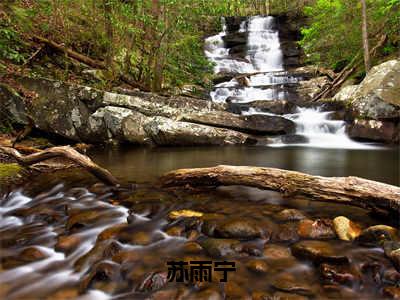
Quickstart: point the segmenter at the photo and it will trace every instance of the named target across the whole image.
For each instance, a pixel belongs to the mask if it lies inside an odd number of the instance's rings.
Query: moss
[[[22,167],[15,163],[0,163],[0,181],[6,180],[7,179],[11,179],[16,176],[22,171]]]

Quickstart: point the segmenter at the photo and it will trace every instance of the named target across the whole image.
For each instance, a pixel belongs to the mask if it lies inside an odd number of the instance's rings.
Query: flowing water
[[[296,84],[301,78],[292,75],[284,70],[284,59],[280,45],[279,32],[273,17],[260,17],[256,16],[242,22],[240,32],[247,33],[246,57],[243,59],[230,55],[230,49],[225,48],[224,37],[230,34],[227,30],[227,26],[223,24],[223,31],[215,36],[209,37],[206,41],[206,55],[215,65],[215,74],[224,73],[239,75],[245,75],[245,84],[241,83],[235,78],[229,81],[217,84],[211,94],[212,101],[225,103],[228,99],[231,103],[248,103],[254,101],[265,101],[286,100],[291,101],[287,86]],[[291,142],[290,145],[326,148],[349,149],[372,149],[374,145],[352,141],[345,132],[345,122],[330,119],[332,112],[324,112],[317,108],[306,108],[298,107],[295,114],[284,115],[284,117],[294,121],[296,125],[296,136],[304,137],[298,142]],[[261,114],[274,115],[270,113],[264,113],[251,107],[248,111],[241,112],[245,114]],[[288,146],[281,140],[276,138],[276,147]]]
[[[92,149],[89,154],[96,162],[108,169],[127,185],[117,188],[107,187],[80,171],[60,172],[31,177],[29,182],[17,189],[0,190],[0,299],[222,299],[283,299],[326,298],[373,299],[382,298],[384,291],[400,282],[400,276],[381,248],[340,241],[332,234],[331,220],[338,215],[347,216],[362,228],[378,224],[399,226],[395,219],[370,214],[361,208],[286,197],[279,193],[238,186],[201,190],[189,188],[164,190],[155,185],[157,177],[168,171],[181,168],[214,166],[220,164],[265,166],[299,171],[322,176],[359,176],[396,185],[400,185],[399,148],[374,147],[353,142],[344,134],[344,122],[332,119],[331,113],[312,109],[298,108],[298,112],[287,116],[297,124],[297,133],[308,138],[300,147],[291,147],[276,141],[275,146],[158,148],[154,149],[130,147]],[[216,87],[213,96],[214,101],[225,101],[228,96],[239,102],[258,100],[268,100],[287,97],[282,86],[296,80],[283,70],[278,34],[272,18],[254,17],[242,23],[239,32],[248,33],[248,55],[244,61],[232,59],[222,40],[226,30],[207,40],[207,56],[216,62],[216,71],[265,72],[251,77],[249,87],[236,89],[237,82],[231,81]],[[196,261],[200,260],[235,261],[237,270],[228,275],[228,283],[219,283],[216,272],[212,283],[166,283],[168,261]],[[310,239],[300,230],[303,217],[316,221],[324,235],[322,244],[314,245],[317,250],[326,251],[331,259],[346,259],[346,263],[339,265],[309,261],[292,251],[298,241]],[[174,218],[170,213],[184,209],[200,212],[203,216]],[[295,209],[286,215],[284,209]],[[253,109],[247,113],[260,113]]]

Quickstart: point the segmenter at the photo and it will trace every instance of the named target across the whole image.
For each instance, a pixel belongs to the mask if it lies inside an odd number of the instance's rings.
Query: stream
[[[284,116],[296,122],[296,134],[305,137],[298,142],[288,144],[279,136],[271,146],[143,148],[137,147],[94,148],[87,153],[97,163],[106,168],[127,185],[116,188],[104,186],[83,172],[69,171],[41,174],[14,191],[0,192],[0,299],[230,299],[376,299],[400,294],[395,288],[400,282],[400,274],[381,248],[374,244],[340,241],[332,228],[332,220],[338,216],[345,216],[362,228],[382,224],[399,227],[398,221],[356,207],[285,197],[279,193],[240,186],[200,190],[192,188],[164,190],[155,185],[156,179],[165,172],[179,168],[206,167],[220,164],[274,167],[324,176],[358,176],[395,185],[400,185],[399,162],[399,149],[351,141],[344,132],[344,121],[330,119],[330,113],[314,108],[297,107],[295,112]],[[212,101],[223,102],[230,98],[232,102],[241,103],[262,100],[287,99],[285,84],[297,82],[284,69],[278,34],[272,17],[252,17],[241,25],[239,32],[248,32],[247,59],[243,61],[231,58],[222,38],[226,30],[206,40],[206,56],[216,63],[215,72],[263,73],[250,77],[248,87],[237,87],[235,80],[221,83],[211,93]],[[236,272],[230,272],[226,283],[219,282],[220,274],[214,270],[212,282],[167,282],[168,261],[201,261],[205,260],[236,262]],[[251,107],[242,114],[264,113]],[[309,223],[315,224],[310,232]]]

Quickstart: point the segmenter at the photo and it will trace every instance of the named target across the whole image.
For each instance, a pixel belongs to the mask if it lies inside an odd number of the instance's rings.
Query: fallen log
[[[304,199],[345,204],[356,206],[377,211],[385,211],[398,214],[400,213],[400,187],[390,185],[369,180],[357,177],[327,177],[315,176],[298,172],[272,168],[239,166],[230,166],[222,165],[218,167],[190,169],[182,169],[170,172],[160,178],[160,182],[163,187],[196,186],[243,185],[282,192],[286,195]]]
[[[64,46],[46,38],[36,35],[34,35],[33,38],[38,41],[47,45],[59,51],[64,53],[72,58],[84,63],[89,66],[96,68],[102,69],[106,68],[106,67],[105,63],[98,61],[79,53],[74,51],[71,49],[64,47]]]
[[[62,146],[49,148],[32,154],[26,155],[22,155],[20,152],[13,148],[0,146],[0,152],[4,153],[12,157],[20,164],[24,166],[30,166],[43,161],[54,158],[64,158],[69,160],[85,169],[97,178],[103,182],[109,184],[114,185],[118,185],[118,180],[107,170],[101,167],[96,164],[88,157],[80,153],[71,147],[69,146]]]

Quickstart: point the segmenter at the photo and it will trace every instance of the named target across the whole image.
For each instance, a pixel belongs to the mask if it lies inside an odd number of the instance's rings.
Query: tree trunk
[[[104,11],[105,23],[105,28],[107,39],[108,48],[106,58],[106,63],[107,67],[113,71],[114,70],[113,63],[114,52],[113,49],[113,39],[114,32],[113,34],[112,17],[112,5],[111,0],[103,0]]]
[[[364,57],[365,71],[368,73],[371,67],[370,60],[369,46],[368,39],[367,16],[367,13],[366,0],[361,0],[362,10],[362,37],[363,41]]]
[[[369,209],[394,213],[397,215],[400,213],[400,187],[390,185],[356,177],[327,177],[315,176],[293,171],[270,168],[238,166],[226,166],[222,165],[216,167],[192,169],[183,169],[170,172],[166,174],[160,179],[161,185],[165,187],[190,186],[206,186],[239,185],[249,186],[282,192],[289,196],[295,196],[302,199],[347,204]]]

